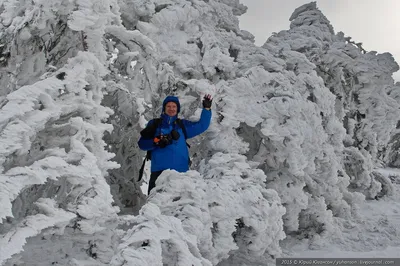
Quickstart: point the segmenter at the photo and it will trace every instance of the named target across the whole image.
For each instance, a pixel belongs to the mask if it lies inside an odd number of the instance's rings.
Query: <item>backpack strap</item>
[[[147,159],[147,155],[146,154],[146,158],[145,158],[139,171],[139,175],[138,182],[142,179],[143,174],[146,160]]]
[[[187,132],[183,122],[181,119],[178,118],[174,121],[176,121],[176,125],[177,123],[181,128],[183,132],[185,139],[186,140],[187,138]],[[190,147],[190,146],[186,141],[186,144],[188,147],[189,149]]]

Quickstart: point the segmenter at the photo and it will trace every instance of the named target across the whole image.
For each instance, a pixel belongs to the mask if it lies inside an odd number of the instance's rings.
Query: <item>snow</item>
[[[15,229],[2,236],[0,243],[1,249],[0,257],[0,261],[3,262],[8,259],[14,254],[19,252],[23,250],[23,246],[26,238],[37,235],[44,229],[48,227],[62,227],[66,226],[71,219],[76,216],[72,213],[66,212],[57,208],[55,202],[49,199],[39,199],[36,204],[45,214],[39,214],[32,217],[28,217],[20,222]]]
[[[192,171],[182,174],[178,174],[174,171],[164,171],[157,181],[156,187],[151,193],[148,199],[148,203],[143,207],[137,219],[146,219],[139,225],[151,228],[149,233],[136,230],[137,226],[131,229],[134,233],[134,238],[126,239],[127,243],[120,247],[120,254],[126,254],[123,259],[131,260],[137,257],[148,256],[159,252],[164,241],[171,242],[172,246],[177,244],[174,236],[169,234],[177,230],[174,229],[164,236],[164,229],[165,225],[155,227],[147,223],[147,219],[159,225],[159,219],[164,220],[168,223],[176,223],[175,220],[168,221],[165,219],[178,218],[179,224],[173,226],[183,226],[177,231],[186,233],[189,235],[180,237],[193,246],[189,250],[194,256],[204,255],[203,265],[211,265],[209,261],[215,265],[220,260],[228,257],[229,251],[237,249],[237,244],[233,241],[232,234],[236,232],[236,238],[245,241],[248,236],[255,242],[246,248],[246,253],[260,256],[267,250],[272,253],[279,253],[278,240],[283,237],[282,222],[274,218],[283,215],[284,211],[279,202],[276,192],[269,190],[263,190],[259,185],[263,178],[262,172],[253,169],[244,162],[244,157],[231,155],[229,159],[231,166],[230,174],[225,176],[217,177],[219,169],[214,165],[221,163],[215,155],[216,160],[204,168],[206,180],[203,180],[198,172]],[[127,254],[125,246],[131,246],[135,243],[144,241],[148,242],[144,249],[154,250],[148,255],[140,253]],[[163,248],[163,261],[168,264],[168,259],[173,259],[174,255],[170,254],[171,250]],[[249,226],[242,231],[237,233],[236,223],[239,218]],[[240,177],[244,172],[249,178],[243,181]],[[184,248],[182,257],[190,256]],[[242,197],[247,197],[249,202],[241,202]],[[192,251],[198,242],[199,251]],[[153,261],[153,258],[147,258],[140,261]],[[246,206],[255,205],[251,210],[246,209]],[[211,234],[210,227],[214,228],[214,233]],[[177,265],[187,265],[179,261]],[[227,189],[221,191],[221,186]],[[166,216],[159,216],[161,213]]]
[[[9,0],[3,3],[0,28],[2,57],[0,93],[0,263],[7,265],[45,265],[50,263],[64,265],[202,265],[273,265],[277,257],[399,256],[400,238],[400,171],[399,142],[400,88],[390,76],[400,68],[389,53],[367,52],[341,32],[335,34],[333,27],[314,2],[298,7],[290,18],[290,29],[274,34],[260,47],[254,46],[252,35],[239,30],[238,16],[247,10],[238,0],[164,0],[126,1],[122,0],[26,1]],[[213,96],[213,118],[209,128],[204,134],[189,140],[193,164],[190,171],[181,174],[169,169],[162,173],[150,195],[146,195],[150,163],[147,162],[143,181],[137,181],[144,154],[136,145],[140,132],[149,120],[160,115],[162,99],[169,94],[181,99],[180,117],[195,121],[200,116],[202,96],[209,93]]]
[[[377,201],[368,201],[363,203],[358,206],[358,213],[355,222],[346,222],[342,224],[341,232],[342,236],[340,240],[336,239],[334,235],[327,241],[323,242],[319,246],[310,248],[309,244],[306,240],[301,243],[293,239],[287,239],[283,241],[286,248],[283,248],[284,252],[284,257],[315,258],[400,258],[400,230],[400,210],[399,191],[400,187],[397,183],[396,187],[396,192],[392,197],[388,197]],[[377,169],[381,172],[392,173],[397,173],[397,179],[400,179],[399,172],[397,169]]]

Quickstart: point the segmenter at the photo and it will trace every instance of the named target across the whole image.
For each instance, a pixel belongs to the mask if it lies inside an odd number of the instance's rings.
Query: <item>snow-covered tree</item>
[[[275,191],[262,188],[265,177],[264,173],[246,163],[246,156],[216,153],[208,164],[202,164],[200,168],[201,176],[197,170],[179,174],[174,171],[165,171],[157,181],[156,192],[151,195],[147,203],[133,221],[134,227],[130,229],[119,246],[119,253],[113,259],[113,265],[123,265],[124,261],[137,265],[187,265],[191,263],[195,265],[216,265],[230,256],[230,259],[250,258],[254,261],[264,262],[271,262],[271,256],[278,256],[281,252],[278,241],[284,238],[281,218],[285,211],[280,202],[278,195]]]
[[[255,47],[252,42],[252,35],[239,30],[236,16],[246,10],[237,2],[170,1],[165,3],[132,4],[141,18],[136,23],[134,27],[153,40],[157,48],[153,54],[159,70],[166,74],[158,86],[149,86],[154,97],[148,103],[158,110],[159,104],[166,94],[173,93],[179,96],[183,102],[182,116],[189,117],[195,112],[201,95],[210,92],[215,95],[215,113],[212,126],[205,136],[206,141],[200,137],[191,150],[194,158],[194,168],[205,158],[206,163],[215,152],[246,155],[249,161],[256,164],[267,174],[267,187],[277,190],[287,210],[284,219],[287,232],[296,232],[301,231],[304,236],[318,234],[329,235],[334,229],[333,216],[350,217],[351,205],[360,198],[348,192],[349,178],[342,163],[343,145],[345,130],[335,112],[335,97],[317,75],[316,66],[301,53],[283,49],[287,45],[283,42],[269,49]],[[147,68],[141,68],[146,76],[153,72]],[[125,14],[126,19],[132,15]]]
[[[160,115],[160,104],[165,96],[172,93],[180,97],[182,104],[182,116],[187,118],[196,117],[201,96],[207,93],[218,94],[218,81],[222,79],[230,79],[236,76],[236,65],[234,52],[235,48],[230,48],[225,39],[229,38],[232,43],[238,39],[250,39],[249,35],[239,30],[236,15],[243,13],[246,9],[237,2],[222,3],[211,1],[207,3],[200,1],[194,1],[190,3],[183,1],[170,2],[165,4],[153,3],[127,3],[126,6],[132,8],[135,12],[123,13],[122,17],[130,22],[125,24],[137,29],[151,39],[157,48],[152,54],[152,58],[145,62],[137,62],[134,68],[137,73],[132,82],[144,90],[137,93],[153,108],[153,113],[147,114],[146,119]],[[250,230],[242,230],[243,238],[249,237],[259,230],[250,224],[239,222],[246,214],[242,214],[236,218],[234,216],[230,221],[229,233],[219,232],[226,221],[216,222],[214,226],[215,236],[222,234],[232,243],[217,255],[210,254],[207,258],[215,263],[227,257],[228,253],[237,246],[231,235],[237,222]],[[194,163],[192,168],[196,169],[202,159],[211,157],[215,150],[212,144],[207,144],[217,132],[210,129],[210,133],[191,142],[192,146],[191,151]],[[234,154],[237,150],[228,148],[231,143],[227,143],[228,138],[224,141],[225,147],[224,154]],[[231,167],[229,161],[220,160],[220,165],[225,167],[228,172]],[[276,246],[281,236],[277,235],[271,241],[271,246]],[[245,253],[246,248],[242,244],[237,254]],[[132,18],[132,14],[138,14],[139,19],[136,23]],[[231,130],[227,130],[228,136],[234,137],[236,134]],[[238,202],[242,201],[246,203],[245,199],[239,197]],[[219,202],[213,203],[223,205],[222,197]],[[247,145],[238,141],[239,147]],[[154,65],[149,68],[149,61]],[[218,125],[217,117],[214,124]],[[160,212],[164,214],[163,207]],[[275,255],[279,253],[276,248]],[[220,35],[218,29],[222,29]],[[228,190],[233,189],[227,186]],[[152,97],[148,97],[149,92]]]
[[[346,135],[344,141],[344,165],[347,175],[349,175],[352,189],[362,192],[371,198],[375,197],[382,187],[381,181],[376,181],[372,173],[373,167],[387,165],[390,151],[388,146],[396,132],[400,107],[393,96],[388,93],[393,84],[392,74],[400,68],[389,53],[379,54],[375,52],[367,52],[362,48],[362,44],[351,41],[351,37],[347,37],[341,32],[335,35],[332,27],[327,19],[316,7],[316,2],[298,7],[291,17],[290,30],[282,31],[268,39],[264,47],[272,51],[271,46],[277,46],[287,50],[299,52],[305,55],[316,66],[317,75],[322,77],[325,85],[336,97],[335,102],[335,114],[346,130]],[[358,161],[358,166],[353,165]]]
[[[2,133],[4,149],[2,171],[2,202],[5,206],[2,217],[8,219],[0,225],[4,243],[9,242],[0,259],[4,261],[21,250],[26,241],[25,252],[8,260],[10,264],[46,262],[36,247],[40,246],[52,250],[55,242],[63,243],[53,262],[75,265],[117,263],[118,252],[112,260],[113,245],[121,241],[122,248],[130,233],[119,229],[130,217],[120,219],[116,215],[118,209],[112,206],[139,205],[142,195],[138,190],[135,173],[141,157],[132,142],[136,142],[137,133],[129,132],[129,123],[134,132],[145,125],[147,119],[159,114],[160,100],[164,96],[175,92],[182,95],[183,115],[188,117],[195,115],[201,95],[213,89],[211,79],[216,74],[229,78],[234,76],[232,60],[226,48],[213,46],[215,26],[220,24],[223,29],[237,28],[238,21],[233,12],[244,12],[244,7],[237,2],[231,7],[219,2],[203,3],[187,7],[178,1],[174,8],[182,14],[174,27],[174,17],[158,5],[145,5],[151,14],[143,17],[139,15],[129,22],[129,17],[122,15],[124,26],[120,20],[118,3],[112,1],[70,2],[50,1],[33,6],[31,2],[5,3],[3,17],[9,17],[12,23],[3,27],[4,35],[11,39],[4,51],[11,50],[8,62],[4,62],[3,73],[12,72],[14,76],[23,76],[29,84],[21,84],[18,77],[8,84],[10,89],[4,91]],[[225,188],[232,194],[241,183],[252,192],[260,190],[254,199],[265,208],[261,213],[256,209],[250,212],[245,207],[244,194],[237,196],[236,202],[244,207],[232,218],[228,213],[213,224],[214,236],[208,225],[205,237],[191,240],[194,246],[208,240],[207,244],[196,252],[188,259],[216,263],[228,257],[232,250],[238,249],[237,255],[247,252],[279,254],[279,240],[283,238],[281,218],[284,211],[275,193],[262,188],[263,174],[259,170],[249,174],[248,180],[244,182],[239,172],[234,172],[236,182]],[[209,70],[193,79],[183,64],[177,72],[176,62],[169,59],[174,51],[160,49],[158,35],[157,30],[165,31],[164,26],[172,25],[178,35],[187,19],[186,13],[192,15],[196,23],[204,23],[201,16],[208,16],[209,10],[217,10],[212,16],[214,26],[204,33],[204,41],[210,43],[205,50],[207,60],[196,71]],[[12,69],[16,60],[31,60],[30,57],[42,60],[26,64],[35,70]],[[190,47],[187,53],[188,59],[201,53],[193,53],[199,46],[182,38],[175,39]],[[179,227],[181,220],[166,218],[171,220],[179,241],[185,241],[185,233],[181,233]],[[266,246],[244,245],[244,241],[262,242],[266,234],[273,234]],[[111,160],[113,156],[106,148],[118,154],[115,160],[123,166],[108,175],[108,171],[119,166]],[[212,250],[213,238],[229,246]],[[179,251],[173,250],[161,260],[173,259]],[[142,3],[137,3],[134,14],[142,12]],[[23,57],[19,57],[20,51],[12,51],[19,47],[27,51]],[[227,170],[233,169],[228,157],[224,162]],[[274,221],[270,231],[263,232],[270,220]],[[169,245],[162,244],[163,255],[169,250]],[[212,56],[221,57],[216,66]],[[224,198],[212,204],[226,204]],[[171,215],[167,208],[160,208],[162,212]],[[207,206],[206,201],[199,201],[200,206]],[[36,39],[46,44],[37,46]],[[23,45],[12,45],[19,40]],[[187,34],[188,40],[193,38],[192,34]],[[200,145],[196,145],[194,152],[199,150]],[[136,153],[134,161],[129,157]],[[110,186],[114,197],[115,204],[110,192]],[[47,241],[38,245],[41,239]],[[22,25],[27,28],[20,32]],[[232,64],[226,69],[225,63]],[[147,215],[144,207],[142,215]],[[69,248],[74,241],[79,242]],[[175,45],[168,40],[168,45]]]
[[[398,85],[394,85],[390,75],[399,68],[390,55],[367,52],[341,33],[335,34],[327,18],[311,3],[298,8],[291,17],[291,29],[272,35],[262,47],[254,46],[254,36],[239,28],[238,17],[247,10],[238,0],[157,0],[24,1],[8,0],[1,3],[0,90],[0,201],[2,205],[0,231],[0,263],[14,265],[56,263],[66,265],[231,265],[235,264],[266,265],[281,255],[280,241],[287,236],[311,239],[316,246],[325,238],[340,234],[340,221],[350,219],[359,201],[379,197],[392,193],[391,180],[373,170],[377,165],[399,165],[397,149],[400,145],[397,119],[400,101]],[[197,120],[200,112],[200,101],[207,92],[214,96],[212,124],[206,133],[190,141],[193,165],[188,173],[164,171],[146,202],[137,179],[144,153],[136,145],[140,132],[150,118],[159,117],[163,98],[171,94],[179,97],[182,105],[180,117]]]
[[[58,230],[62,232],[66,227],[78,229],[82,233],[91,234],[102,230],[106,221],[117,215],[118,208],[114,207],[109,185],[104,178],[109,170],[119,166],[110,160],[114,156],[104,149],[105,143],[103,139],[104,132],[112,130],[112,126],[104,122],[113,111],[109,108],[102,106],[101,102],[106,91],[105,77],[108,72],[106,65],[107,53],[103,46],[103,36],[107,26],[119,23],[119,13],[113,9],[117,4],[112,1],[82,1],[74,3],[67,1],[2,1],[1,26],[2,40],[8,40],[3,45],[3,49],[9,56],[4,59],[2,69],[3,83],[1,111],[0,201],[2,206],[1,215],[1,245],[0,261],[2,262],[22,250],[27,238],[36,236],[42,232]]]
[[[393,131],[389,144],[386,148],[386,155],[383,159],[383,160],[388,166],[398,168],[400,165],[400,158],[399,154],[400,142],[400,123],[398,120],[396,124],[396,129]],[[395,84],[390,86],[386,86],[386,91],[391,98],[395,99],[398,104],[400,104],[400,83],[398,82]]]

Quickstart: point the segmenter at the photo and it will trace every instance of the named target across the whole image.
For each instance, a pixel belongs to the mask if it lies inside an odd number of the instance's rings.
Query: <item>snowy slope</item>
[[[293,238],[288,238],[283,241],[283,257],[322,258],[400,258],[400,170],[387,168],[385,169],[377,169],[377,171],[392,179],[395,185],[394,186],[395,191],[393,196],[383,198],[378,201],[373,200],[364,202],[358,206],[357,215],[353,221],[345,221],[342,225],[342,229],[340,233],[340,238],[334,235],[329,239],[316,246],[310,246],[309,241],[305,240],[299,241]]]

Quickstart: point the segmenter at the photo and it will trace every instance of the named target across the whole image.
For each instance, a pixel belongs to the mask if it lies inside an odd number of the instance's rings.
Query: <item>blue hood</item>
[[[165,107],[168,102],[173,102],[177,104],[177,113],[181,112],[180,111],[180,103],[178,97],[172,96],[167,96],[163,102],[162,113],[166,112],[165,111]]]

